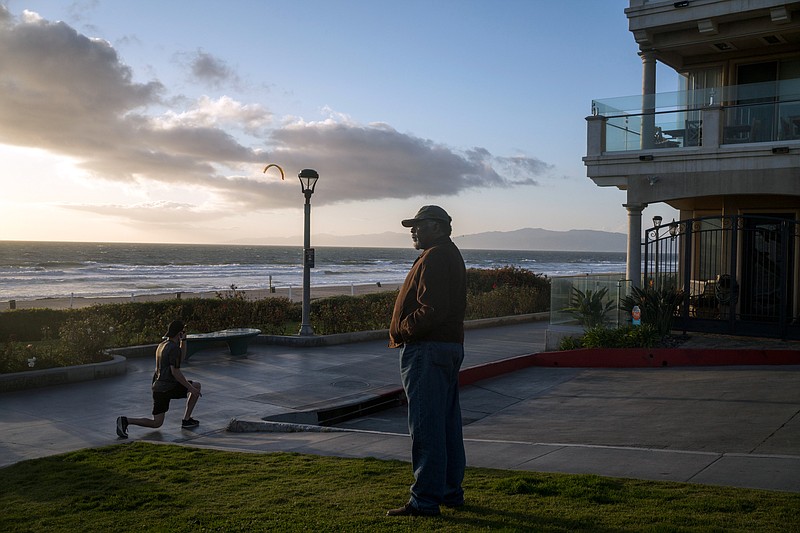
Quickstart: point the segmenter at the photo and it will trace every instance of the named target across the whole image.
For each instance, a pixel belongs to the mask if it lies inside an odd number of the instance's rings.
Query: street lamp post
[[[655,263],[654,288],[659,289],[659,257],[660,237],[659,233],[661,224],[663,220],[661,216],[655,215],[652,220],[655,230]]]
[[[310,310],[310,269],[314,267],[314,249],[310,247],[310,221],[311,207],[310,200],[319,177],[318,173],[312,169],[303,169],[298,176],[305,199],[304,212],[304,237],[303,260],[303,286],[302,319],[299,336],[310,336],[315,334],[309,320]]]

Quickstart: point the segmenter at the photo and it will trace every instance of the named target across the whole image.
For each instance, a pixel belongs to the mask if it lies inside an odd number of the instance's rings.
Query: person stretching
[[[181,362],[185,358],[187,346],[185,331],[185,324],[178,319],[169,324],[167,332],[163,340],[156,349],[156,368],[153,376],[152,389],[153,405],[152,418],[129,418],[125,416],[118,417],[116,421],[116,433],[121,438],[128,438],[128,425],[133,425],[151,428],[158,428],[162,426],[166,413],[169,409],[170,400],[174,399],[187,398],[183,419],[181,424],[181,428],[193,428],[198,426],[199,422],[191,417],[194,408],[198,400],[202,395],[200,391],[201,387],[200,382],[187,380],[180,369]]]

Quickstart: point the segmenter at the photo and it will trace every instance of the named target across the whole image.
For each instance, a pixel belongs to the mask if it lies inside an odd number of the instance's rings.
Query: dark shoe
[[[410,503],[406,503],[405,505],[399,508],[387,511],[386,516],[438,516],[440,513],[437,511],[424,511],[420,510],[415,507]]]
[[[181,428],[191,428],[199,426],[199,421],[196,420],[190,417],[191,418],[182,420]]]
[[[127,430],[128,426],[128,422],[127,417],[121,416],[116,419],[116,431],[117,435],[121,438],[128,438]]]

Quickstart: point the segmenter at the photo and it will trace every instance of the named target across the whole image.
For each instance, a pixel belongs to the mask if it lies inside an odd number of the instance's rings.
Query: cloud
[[[497,166],[505,170],[507,174],[514,177],[516,183],[521,184],[538,185],[538,181],[533,178],[548,175],[554,170],[554,166],[546,163],[536,158],[520,155],[509,157],[496,157],[495,160]]]
[[[36,147],[71,156],[82,162],[81,166],[97,177],[109,180],[128,181],[145,179],[167,182],[201,183],[218,178],[225,164],[254,163],[260,159],[256,150],[240,143],[235,137],[238,128],[244,131],[261,131],[271,120],[270,112],[257,105],[245,105],[223,98],[215,101],[209,98],[200,99],[192,109],[179,113],[171,111],[161,116],[148,115],[149,108],[165,104],[161,98],[166,89],[157,81],[135,84],[130,68],[123,64],[114,49],[108,42],[83,36],[63,22],[51,23],[27,11],[19,23],[13,24],[6,11],[0,32],[0,139],[5,144]]]
[[[129,205],[110,204],[104,205],[62,204],[57,207],[68,209],[93,213],[140,223],[174,225],[178,220],[182,225],[208,222],[213,219],[223,218],[228,215],[223,211],[200,208],[192,205],[166,201],[144,203]]]
[[[35,147],[75,158],[92,178],[146,186],[151,182],[186,185],[207,196],[205,205],[243,207],[255,212],[274,208],[296,208],[299,184],[294,177],[301,168],[315,168],[321,176],[315,204],[336,203],[379,199],[448,196],[475,189],[534,185],[553,170],[549,164],[526,156],[498,157],[481,147],[459,150],[435,141],[400,132],[385,123],[359,124],[343,114],[329,113],[329,119],[311,123],[295,117],[275,126],[272,112],[261,103],[243,103],[225,95],[200,97],[181,110],[169,102],[186,102],[184,95],[170,95],[161,82],[134,83],[132,72],[109,42],[85,36],[63,22],[50,22],[28,11],[17,20],[0,4],[0,140],[2,144]],[[187,55],[193,75],[219,87],[238,81],[238,76],[227,64],[202,50]],[[143,221],[149,211],[156,221],[165,209],[160,205],[141,204],[125,210],[119,206],[75,206],[71,207]],[[260,172],[268,162],[279,164],[288,174],[285,182]],[[184,207],[188,214],[202,212]]]
[[[440,143],[399,132],[386,124],[363,125],[331,119],[314,123],[297,122],[274,130],[270,138],[273,149],[269,156],[270,161],[289,169],[313,168],[320,172],[320,197],[317,202],[335,202],[428,196],[454,195],[471,189],[535,184],[531,176],[544,174],[550,167],[544,163],[534,164],[536,160],[519,158],[528,165],[517,164],[513,176],[505,176],[498,173],[494,166],[498,162],[510,167],[508,161],[496,159],[487,149],[477,148],[461,153]]]
[[[207,96],[202,96],[196,102],[192,109],[179,113],[170,110],[154,120],[163,127],[223,127],[239,128],[252,135],[266,135],[266,129],[272,122],[272,113],[260,104],[242,104],[227,96],[223,96],[215,100]]]
[[[121,63],[115,51],[108,42],[83,36],[64,23],[48,23],[32,13],[25,12],[22,23],[13,26],[8,19],[0,28],[0,88],[3,104],[4,118],[19,118],[35,111],[37,120],[29,127],[30,131],[41,126],[42,118],[47,118],[59,128],[78,129],[70,126],[69,120],[77,118],[78,113],[84,113],[88,120],[123,114],[131,109],[156,102],[163,87],[156,82],[145,84],[131,83],[132,74],[129,68]],[[24,129],[26,120],[17,126]]]
[[[198,50],[189,56],[189,66],[192,76],[196,79],[206,83],[215,88],[219,88],[231,83],[238,84],[239,79],[234,70],[228,66],[226,62],[202,50]]]

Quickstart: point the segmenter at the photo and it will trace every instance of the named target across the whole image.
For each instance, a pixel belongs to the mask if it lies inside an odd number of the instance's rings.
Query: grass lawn
[[[459,510],[444,509],[440,518],[385,517],[385,510],[405,503],[412,477],[408,463],[370,459],[346,459],[283,453],[261,454],[236,453],[176,446],[134,442],[22,462],[0,470],[0,531],[226,531],[564,531],[651,531],[664,532],[699,531],[800,531],[800,494],[673,483],[615,479],[596,476],[529,473],[469,468],[464,482],[468,505]]]

